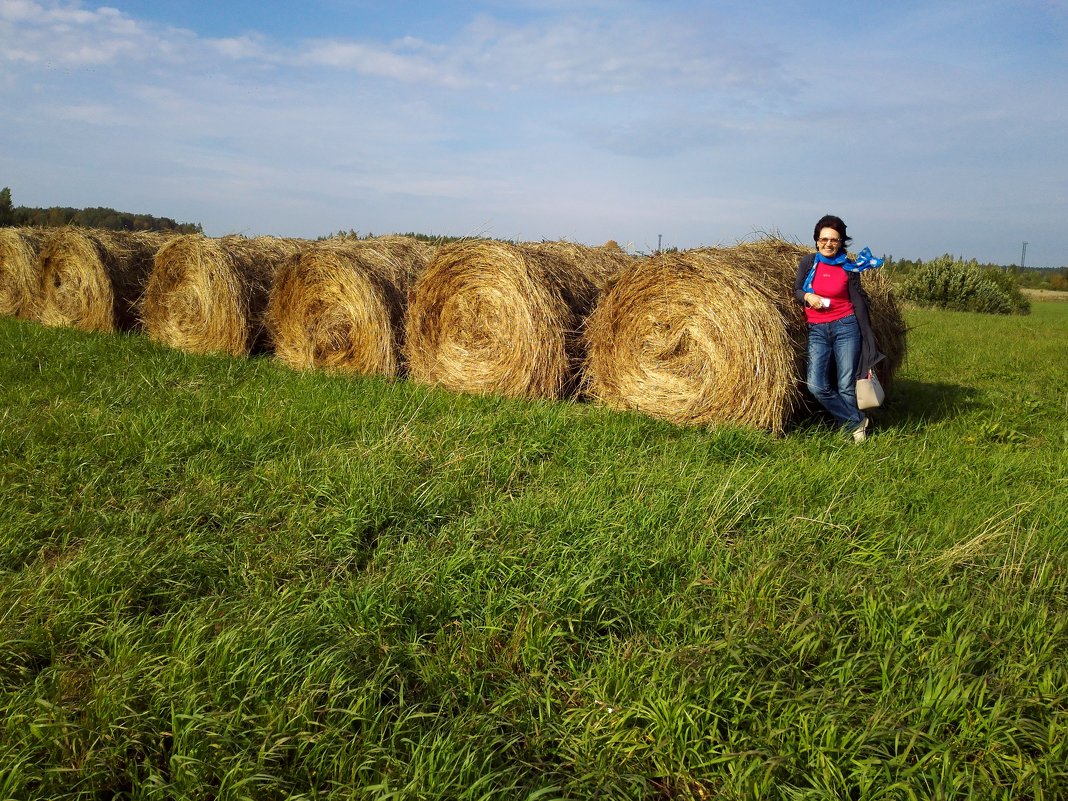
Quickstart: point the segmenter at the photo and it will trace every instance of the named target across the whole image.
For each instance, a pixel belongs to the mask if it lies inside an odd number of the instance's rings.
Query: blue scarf
[[[848,272],[859,273],[869,269],[876,269],[882,267],[885,259],[875,258],[871,253],[870,248],[866,247],[857,255],[856,260],[850,260],[844,252],[833,258],[829,259],[817,252],[812,266],[804,283],[804,293],[813,292],[812,283],[814,279],[817,263],[840,266]]]

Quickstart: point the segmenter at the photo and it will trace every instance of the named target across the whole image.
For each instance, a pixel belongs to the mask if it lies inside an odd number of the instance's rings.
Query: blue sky
[[[108,4],[62,0],[0,0],[0,186],[10,186],[17,206],[107,206],[201,223],[207,233],[314,237],[342,230],[490,236],[526,240],[567,239],[596,245],[611,238],[635,250],[727,243],[767,230],[808,243],[814,221],[828,211],[846,219],[855,245],[900,258],[930,258],[945,253],[1003,264],[1018,263],[1026,240],[1028,266],[1068,266],[1068,2],[1064,0],[990,0],[854,3],[583,0],[448,2],[114,0]]]

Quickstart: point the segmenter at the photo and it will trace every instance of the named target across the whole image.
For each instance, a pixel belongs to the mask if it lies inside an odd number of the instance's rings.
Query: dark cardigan
[[[847,272],[847,288],[850,300],[854,308],[861,335],[861,353],[858,363],[855,379],[867,374],[885,355],[878,350],[873,330],[870,323],[869,308],[869,298],[861,286],[859,273]],[[815,260],[816,253],[805,255],[800,259],[794,284],[794,296],[804,307],[805,282]]]

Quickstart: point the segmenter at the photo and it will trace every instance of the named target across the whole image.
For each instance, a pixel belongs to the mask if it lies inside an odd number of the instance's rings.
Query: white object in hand
[[[820,303],[823,308],[829,308],[831,304],[830,298],[822,297]]]

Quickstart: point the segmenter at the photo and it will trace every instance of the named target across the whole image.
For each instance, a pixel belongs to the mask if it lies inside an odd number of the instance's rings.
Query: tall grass
[[[407,383],[291,372],[269,361],[189,356],[136,337],[91,335],[0,319],[0,798],[264,799],[303,798],[857,798],[1061,798],[1068,795],[1068,503],[1068,379],[1063,362],[1068,306],[1038,303],[1027,318],[919,310],[910,312],[910,358],[870,441],[858,448],[825,425],[803,424],[781,439],[741,429],[689,429],[584,405],[457,396]]]

